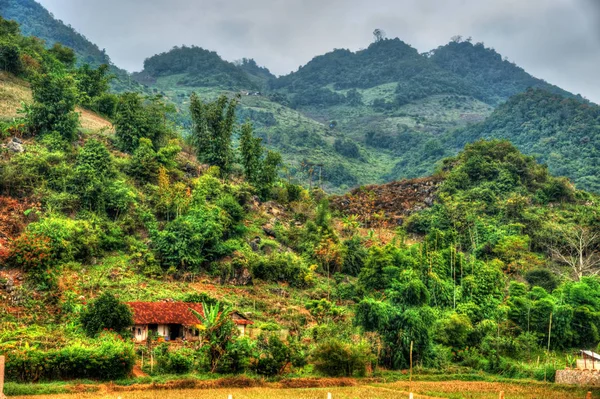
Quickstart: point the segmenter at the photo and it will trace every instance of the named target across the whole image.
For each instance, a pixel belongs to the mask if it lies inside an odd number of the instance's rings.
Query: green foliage
[[[46,73],[37,77],[33,80],[31,85],[33,97],[33,102],[27,116],[29,128],[36,134],[42,135],[54,132],[58,132],[63,139],[69,142],[73,141],[76,136],[76,129],[79,124],[78,115],[75,111],[75,107],[77,99],[77,92],[74,79],[69,75],[50,73]]]
[[[180,216],[168,223],[163,230],[156,233],[153,239],[153,245],[159,257],[161,264],[166,268],[172,267],[184,270],[199,270],[203,263],[220,254],[221,245],[230,222],[222,210],[215,206],[197,206],[184,215]]]
[[[306,303],[305,307],[310,313],[317,321],[319,323],[329,322],[338,320],[342,316],[344,312],[342,308],[337,306],[324,298],[319,300],[313,300]]]
[[[81,313],[80,320],[83,327],[87,335],[91,337],[96,337],[102,330],[111,330],[123,335],[127,333],[129,329],[133,324],[133,315],[131,309],[125,304],[120,301],[112,293],[104,293],[94,301]]]
[[[216,101],[207,103],[202,102],[194,92],[190,100],[190,109],[193,125],[192,141],[195,147],[199,160],[213,166],[219,167],[222,172],[227,174],[231,168],[233,151],[232,153],[231,142],[235,121],[235,110],[238,102],[237,98],[229,99],[224,95],[219,97]]]
[[[227,350],[233,342],[238,332],[231,318],[232,308],[228,306],[222,308],[218,305],[208,305],[203,303],[203,314],[190,309],[198,318],[203,327],[200,331],[200,335],[202,340],[202,350],[206,353],[209,363],[209,368],[210,372],[215,372],[220,365],[222,359]],[[232,362],[230,357],[229,362]]]
[[[168,343],[163,343],[154,349],[154,350],[158,371],[165,374],[187,374],[193,369],[194,363],[194,351],[188,348],[183,348],[176,350],[170,349]]]
[[[58,349],[44,350],[28,346],[11,351],[7,357],[6,372],[8,381],[31,382],[72,379],[85,379],[114,380],[127,378],[131,371],[135,362],[135,356],[132,344],[124,342],[120,337],[104,333],[93,343],[77,343]]]
[[[166,116],[172,111],[171,108],[163,103],[159,97],[154,97],[144,98],[137,93],[126,93],[121,96],[118,104],[114,123],[115,127],[115,134],[119,146],[122,150],[130,153],[134,152],[138,145],[140,138],[146,138],[151,140],[156,150],[165,144],[166,139],[170,137],[172,133]]]
[[[138,79],[143,80],[147,74],[152,77],[184,74],[179,79],[178,84],[191,87],[218,86],[228,89],[242,88],[251,89],[256,87],[244,70],[253,67],[248,65],[242,68],[221,59],[217,53],[194,46],[190,47],[175,47],[168,52],[152,56],[144,61],[144,70]]]
[[[292,286],[301,288],[311,286],[313,277],[311,269],[306,264],[304,260],[293,253],[288,252],[282,253],[276,252],[264,257],[260,257],[252,264],[251,269],[253,277],[268,281],[274,281],[287,282]]]
[[[331,339],[321,343],[315,348],[311,354],[311,358],[315,365],[315,370],[328,376],[333,377],[349,377],[356,376],[361,377],[366,375],[367,365],[373,361],[374,357],[368,344],[364,342],[356,343],[350,342],[346,342],[336,339]]]
[[[253,366],[254,371],[259,375],[272,376],[282,374],[285,369],[288,365],[301,366],[305,365],[305,359],[304,348],[295,340],[291,336],[287,343],[282,340],[275,334],[268,335],[262,334],[257,338],[257,349],[261,354]]]

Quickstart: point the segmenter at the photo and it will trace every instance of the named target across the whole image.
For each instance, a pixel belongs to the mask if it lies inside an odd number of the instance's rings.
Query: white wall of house
[[[169,327],[168,325],[160,324],[158,326],[158,335],[164,337],[168,336],[169,334]]]
[[[147,339],[148,333],[148,326],[146,325],[134,325],[133,330],[134,339],[137,341],[143,341]]]
[[[246,330],[246,325],[236,325],[240,333],[240,336],[243,337],[245,336]]]

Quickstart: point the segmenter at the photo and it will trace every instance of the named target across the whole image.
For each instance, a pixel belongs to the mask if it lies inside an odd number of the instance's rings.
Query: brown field
[[[31,103],[32,99],[31,91],[28,83],[5,72],[0,72],[0,119],[9,120],[20,116],[17,111],[21,108],[21,102],[27,103]],[[95,132],[103,130],[111,130],[112,126],[110,122],[96,114],[90,111],[78,107],[76,110],[80,113],[80,119],[81,127],[86,130]]]
[[[127,390],[135,387],[100,386],[100,392],[92,393],[81,393],[34,396],[38,399],[217,399],[221,398],[226,399],[231,394],[233,399],[326,399],[328,393],[332,393],[332,399],[397,399],[409,397],[408,391],[414,392],[414,399],[444,398],[455,399],[494,399],[499,398],[499,393],[503,390],[506,399],[541,399],[586,398],[586,389],[575,387],[569,387],[533,382],[506,383],[488,382],[445,381],[441,382],[414,382],[409,386],[409,382],[342,387],[304,388],[289,388],[263,387],[163,390]],[[600,398],[600,391],[593,391],[592,398]],[[31,396],[19,396],[15,399],[35,398]]]

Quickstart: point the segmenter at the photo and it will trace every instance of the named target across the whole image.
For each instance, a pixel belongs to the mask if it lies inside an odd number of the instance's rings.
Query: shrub
[[[343,342],[337,339],[333,338],[318,345],[312,353],[312,357],[316,370],[328,376],[336,377],[343,376],[351,377],[352,376],[365,376],[367,365],[375,359],[368,344],[364,342],[357,343],[349,342]]]
[[[109,293],[105,293],[97,299],[81,314],[80,319],[87,336],[94,337],[104,329],[113,330],[121,334],[127,333],[127,331],[133,324],[133,315],[131,309],[125,304],[120,301],[113,295]]]
[[[168,344],[164,343],[155,348],[155,353],[158,371],[161,373],[170,374],[186,374],[193,370],[194,363],[194,352],[188,348],[183,348],[176,350],[170,350]]]
[[[256,262],[252,265],[252,273],[253,277],[268,281],[284,281],[295,287],[305,287],[311,285],[312,281],[312,271],[300,257],[292,253],[274,253],[266,257],[258,258]]]
[[[202,207],[198,206],[187,214],[180,216],[167,224],[164,230],[157,233],[153,240],[153,244],[164,267],[172,267],[185,270],[198,270],[205,261],[212,258],[219,248],[226,230],[229,224],[226,217],[219,207]]]
[[[304,354],[302,349],[299,344],[292,339],[287,344],[274,334],[268,336],[261,334],[257,341],[257,348],[259,352],[259,356],[254,365],[254,371],[258,374],[268,376],[272,376],[282,374],[288,365],[300,366],[304,365]]]
[[[27,231],[20,235],[17,239],[13,241],[9,258],[9,262],[15,266],[19,266],[29,273],[30,278],[39,285],[43,289],[52,289],[56,287],[57,278],[56,273],[57,260],[53,252],[51,244],[51,239],[43,235]]]
[[[127,378],[131,371],[135,361],[133,346],[112,334],[103,334],[92,345],[81,343],[76,343],[63,348],[44,351],[34,347],[14,350],[8,353],[6,368],[7,377],[8,381],[35,382],[42,380],[58,380],[84,378],[104,380],[113,380]]]

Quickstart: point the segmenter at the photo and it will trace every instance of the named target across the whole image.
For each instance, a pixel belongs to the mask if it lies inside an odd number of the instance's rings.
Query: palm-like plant
[[[199,328],[202,345],[206,349],[210,363],[211,372],[215,372],[218,366],[220,360],[225,353],[227,346],[233,339],[236,333],[235,327],[231,317],[233,310],[231,306],[226,306],[220,311],[220,304],[208,305],[202,302],[204,315],[190,308],[192,312],[198,319],[200,323],[197,327]]]

